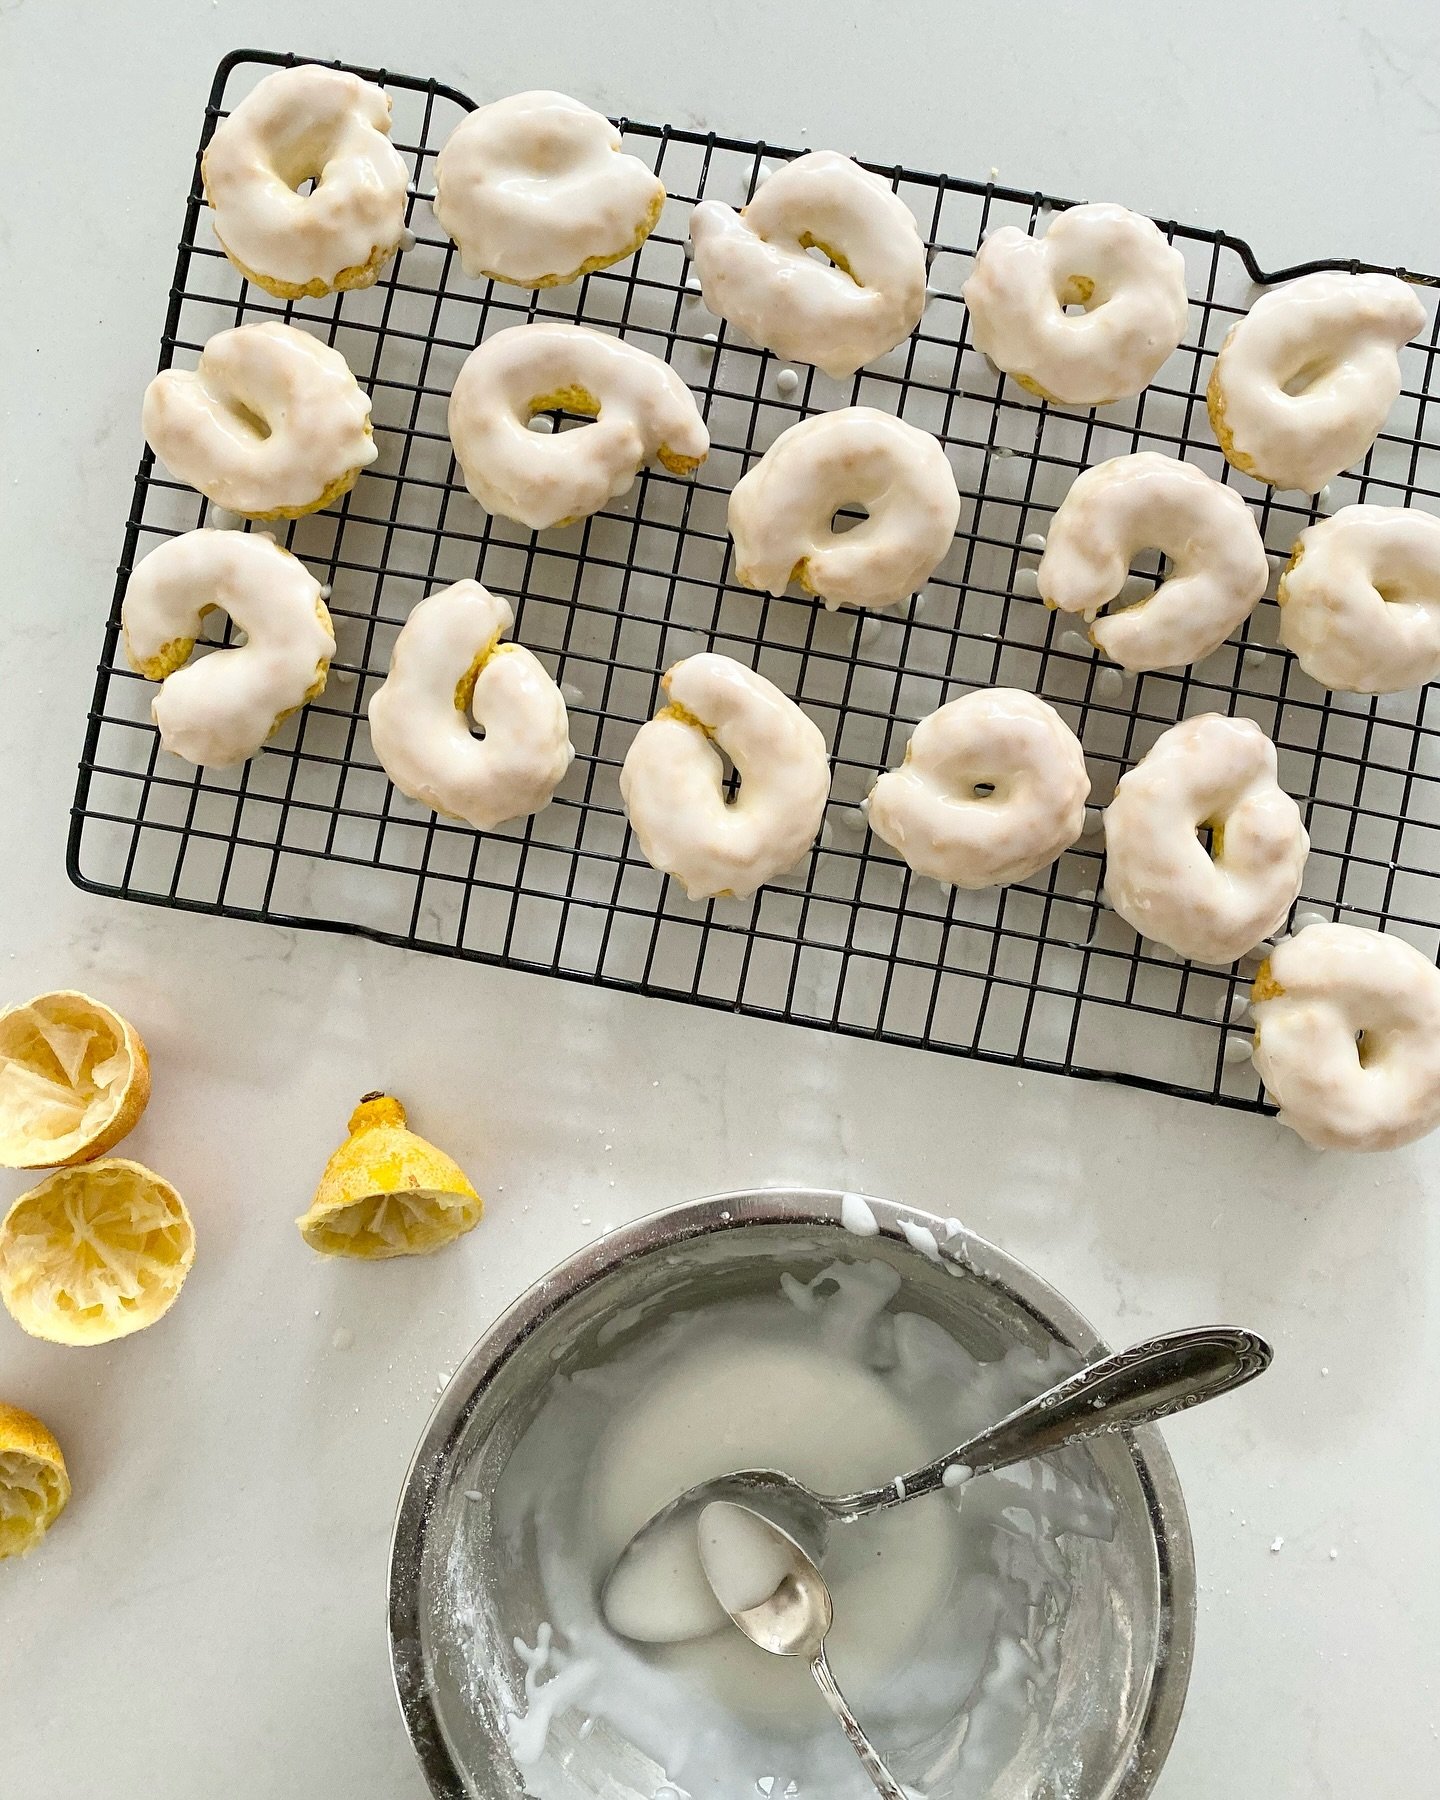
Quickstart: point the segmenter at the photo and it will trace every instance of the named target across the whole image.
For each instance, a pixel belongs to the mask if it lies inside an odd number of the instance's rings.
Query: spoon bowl
[[[707,1503],[698,1519],[698,1546],[704,1573],[718,1603],[746,1636],[768,1653],[811,1660],[818,1654],[834,1620],[830,1593],[815,1564],[799,1544],[768,1517],[732,1501],[720,1500]]]

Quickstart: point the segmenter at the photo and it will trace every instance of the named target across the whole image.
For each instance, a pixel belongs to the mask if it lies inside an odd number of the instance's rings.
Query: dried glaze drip
[[[730,895],[742,898],[799,862],[819,834],[830,787],[828,752],[821,732],[793,701],[760,675],[724,656],[706,652],[673,665],[662,680],[670,704],[640,728],[625,759],[619,783],[629,819],[646,859],[657,869],[678,879],[691,899]],[[726,799],[724,752],[740,777],[734,801]]]
[[[1280,639],[1314,680],[1333,689],[1367,694],[1394,693],[1440,679],[1440,518],[1415,509],[1364,504],[1348,507],[1302,532],[1279,584]]]
[[[449,433],[469,491],[487,509],[539,531],[588,516],[628,489],[642,465],[653,460],[675,475],[691,475],[708,454],[709,436],[693,396],[678,375],[659,358],[599,331],[566,323],[537,322],[510,327],[489,338],[468,356],[449,403]],[[571,431],[541,434],[528,430],[530,418],[552,408],[587,414],[594,423]]]
[[[1184,259],[1149,219],[1112,203],[1076,206],[1055,217],[1040,239],[1014,227],[1002,227],[984,238],[962,290],[974,343],[996,366],[1037,396],[1073,407],[1099,406],[1141,393],[1183,338],[1189,314]]]
[[[1367,454],[1401,390],[1398,350],[1422,328],[1426,314],[1412,287],[1392,275],[1324,271],[1304,276],[1264,294],[1230,330],[1214,366],[1206,395],[1211,424],[1225,456],[1237,468],[1270,486],[1313,493]]]
[[[870,829],[897,850],[915,872],[971,890],[1024,880],[1049,864],[1081,836],[1090,784],[1080,743],[1051,706],[1025,691],[997,688],[977,691],[945,705],[918,723],[900,768],[880,775],[869,798]]]
[[[1390,935],[1342,924],[1316,923],[1276,945],[1254,983],[1255,1063],[1270,1098],[1279,1106],[1281,1121],[1317,1148],[1373,1151],[1401,1147],[1440,1126],[1440,970],[1409,943]]]
[[[1051,607],[1083,616],[1091,625],[1091,642],[1127,670],[1179,668],[1211,654],[1249,615],[1264,593],[1270,570],[1259,528],[1241,497],[1191,464],[1145,451],[1097,464],[1077,476],[1054,518],[1037,573],[1040,597]],[[1099,619],[1098,614],[1122,594],[1132,560],[1144,549],[1155,549],[1171,560],[1170,574],[1152,596]]]
[[[1164,733],[1141,762],[1123,776],[1104,815],[1107,855],[1105,883],[1108,902],[1137,932],[1198,963],[1221,964],[1235,961],[1280,927],[1299,893],[1309,842],[1297,804],[1279,787],[1276,747],[1251,720],[1207,714],[1185,720]]]
[[[926,300],[926,255],[913,213],[882,179],[836,152],[816,150],[780,168],[739,213],[718,201],[701,201],[692,214],[689,232],[706,307],[785,360],[812,363],[834,378],[846,378],[905,339],[919,323]],[[829,264],[807,254],[811,247],[822,251]]]
[[[269,74],[217,127],[202,160],[203,186],[221,248],[246,277],[280,298],[319,297],[331,291],[369,286],[404,242],[408,169],[389,138],[391,101],[382,89],[356,75],[315,65],[301,65]],[[298,191],[313,180],[312,192]]]
[[[139,673],[162,684],[151,711],[165,749],[201,766],[222,767],[242,762],[255,754],[285,718],[322,693],[336,642],[319,585],[297,559],[267,535],[200,529],[165,542],[141,559],[129,581],[121,610],[128,660]],[[224,612],[246,640],[240,647],[214,650],[191,662],[204,617],[214,609]]]
[[[860,406],[817,415],[787,429],[731,492],[728,515],[738,578],[745,585],[781,595],[793,579],[832,608],[846,605],[879,607],[900,604],[925,583],[948,551],[959,516],[960,500],[954,474],[938,440],[892,415]],[[867,516],[851,529],[837,534],[832,521],[841,508],[859,506]]]
[[[298,517],[327,506],[349,489],[378,453],[371,433],[371,407],[340,352],[293,326],[273,321],[226,330],[208,339],[194,371],[164,370],[152,379],[143,398],[143,426],[147,442],[171,472],[217,504],[255,521]]]
[[[553,679],[527,648],[498,641],[514,622],[511,606],[472,580],[462,580],[420,602],[396,639],[386,680],[373,695],[368,710],[373,748],[381,765],[399,791],[444,815],[483,830],[537,812],[548,803],[573,759],[565,701]],[[474,736],[467,710],[484,730],[483,740]]]
[[[435,216],[458,248],[465,273],[534,289],[563,285],[634,253],[659,221],[666,189],[646,164],[622,151],[620,134],[604,116],[562,93],[536,91],[512,96],[468,113],[444,145],[436,162]]]

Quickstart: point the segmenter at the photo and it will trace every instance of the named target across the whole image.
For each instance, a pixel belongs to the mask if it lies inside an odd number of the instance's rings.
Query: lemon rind
[[[157,1323],[173,1306],[193,1265],[195,1242],[193,1223],[183,1199],[171,1183],[140,1163],[121,1158],[105,1158],[54,1170],[38,1185],[16,1199],[0,1223],[0,1299],[19,1326],[34,1338],[68,1347],[88,1348],[112,1343]],[[180,1247],[172,1259],[163,1264],[163,1278],[142,1303],[121,1303],[118,1315],[104,1312],[96,1319],[92,1307],[77,1315],[56,1304],[34,1302],[11,1267],[17,1218],[25,1207],[42,1207],[68,1183],[112,1176],[118,1172],[154,1191],[173,1215],[172,1224],[180,1228]],[[25,1266],[20,1275],[32,1274],[32,1265]]]
[[[72,1001],[103,1018],[129,1061],[126,1074],[117,1085],[114,1106],[95,1128],[46,1141],[43,1155],[26,1149],[24,1132],[8,1133],[0,1116],[0,1167],[22,1170],[61,1169],[75,1167],[101,1157],[133,1131],[149,1101],[151,1089],[150,1063],[147,1049],[137,1030],[114,1009],[77,989],[52,990],[0,1011],[0,1033],[8,1020],[48,1002]]]

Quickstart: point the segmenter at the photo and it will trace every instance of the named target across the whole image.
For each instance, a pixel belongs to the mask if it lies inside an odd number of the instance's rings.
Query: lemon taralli
[[[0,1402],[0,1559],[24,1554],[34,1548],[58,1517],[70,1498],[71,1486],[61,1448],[45,1424],[27,1412]]]
[[[436,1250],[472,1229],[482,1216],[484,1203],[455,1161],[407,1128],[405,1109],[395,1097],[373,1092],[363,1098],[349,1120],[349,1136],[327,1163],[308,1211],[296,1221],[308,1245],[321,1253],[371,1259],[423,1254]]]
[[[83,993],[66,990],[45,994],[0,1012],[0,1166],[15,1168],[56,1167],[86,1161],[111,1148],[133,1129],[148,1102],[150,1090],[149,1060],[139,1033],[113,1010]]]
[[[59,1344],[85,1346],[107,1343],[155,1323],[174,1302],[194,1259],[194,1232],[184,1201],[171,1185],[141,1165],[124,1159],[107,1159],[57,1172],[15,1202],[0,1225],[0,1298],[17,1322],[30,1334]]]

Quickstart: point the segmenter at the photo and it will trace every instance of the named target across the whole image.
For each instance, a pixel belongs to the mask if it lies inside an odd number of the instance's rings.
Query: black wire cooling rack
[[[1063,202],[990,184],[880,167],[915,213],[931,249],[930,302],[916,335],[845,383],[750,348],[705,310],[686,260],[688,210],[700,196],[741,203],[792,150],[622,120],[625,148],[653,165],[671,197],[640,253],[573,286],[536,293],[467,280],[427,204],[437,150],[473,101],[438,83],[360,69],[394,96],[395,140],[413,167],[409,245],[372,289],[287,305],[246,284],[218,249],[201,196],[197,157],[159,361],[189,363],[215,330],[264,317],[293,320],[341,350],[372,398],[379,459],[335,508],[280,528],[284,541],[329,586],[339,648],[326,692],[240,770],[201,772],[161,751],[149,715],[154,689],[126,667],[118,619],[128,574],[165,536],[228,520],[142,455],[81,763],[68,852],[70,877],[88,890],[192,911],[347,931],[387,942],[866,1037],[1151,1088],[1253,1110],[1264,1106],[1239,1023],[1252,965],[1204,971],[1138,939],[1104,904],[1098,831],[1029,884],[967,894],[915,876],[866,830],[860,803],[878,770],[898,761],[914,721],[963,689],[994,682],[1034,690],[1055,704],[1084,741],[1098,804],[1167,725],[1204,709],[1253,717],[1278,744],[1282,782],[1303,804],[1313,845],[1300,909],[1396,931],[1434,957],[1440,949],[1440,763],[1430,690],[1372,701],[1322,691],[1275,645],[1276,608],[1262,603],[1238,638],[1189,671],[1131,677],[1101,662],[1073,624],[1034,597],[1038,541],[1075,472],[1101,459],[1147,447],[1183,457],[1236,485],[1256,510],[1277,570],[1302,526],[1351,499],[1434,506],[1440,499],[1440,448],[1431,413],[1438,327],[1403,353],[1404,392],[1364,467],[1309,505],[1254,484],[1226,467],[1209,431],[1203,393],[1218,344],[1268,276],[1240,240],[1166,223],[1186,261],[1192,301],[1187,339],[1139,399],[1083,414],[1049,407],[999,376],[969,343],[960,289],[980,238],[1001,223],[1036,230]],[[490,330],[542,316],[593,323],[668,359],[702,402],[713,450],[693,483],[649,469],[624,498],[579,525],[538,535],[483,513],[459,480],[444,425],[449,390],[465,356]],[[834,791],[821,841],[801,869],[747,901],[690,902],[645,863],[625,826],[616,772],[670,662],[705,647],[753,664],[806,707],[833,747]],[[781,431],[807,413],[855,402],[895,412],[941,438],[965,503],[953,550],[911,608],[829,614],[807,598],[768,599],[735,582],[724,521],[729,490]],[[485,835],[441,820],[392,790],[371,750],[364,712],[407,611],[426,592],[466,576],[515,600],[517,638],[564,684],[577,756],[553,803],[534,819]],[[218,68],[200,141],[263,73],[294,58],[242,50]],[[1160,579],[1155,559],[1136,566],[1136,594]]]

